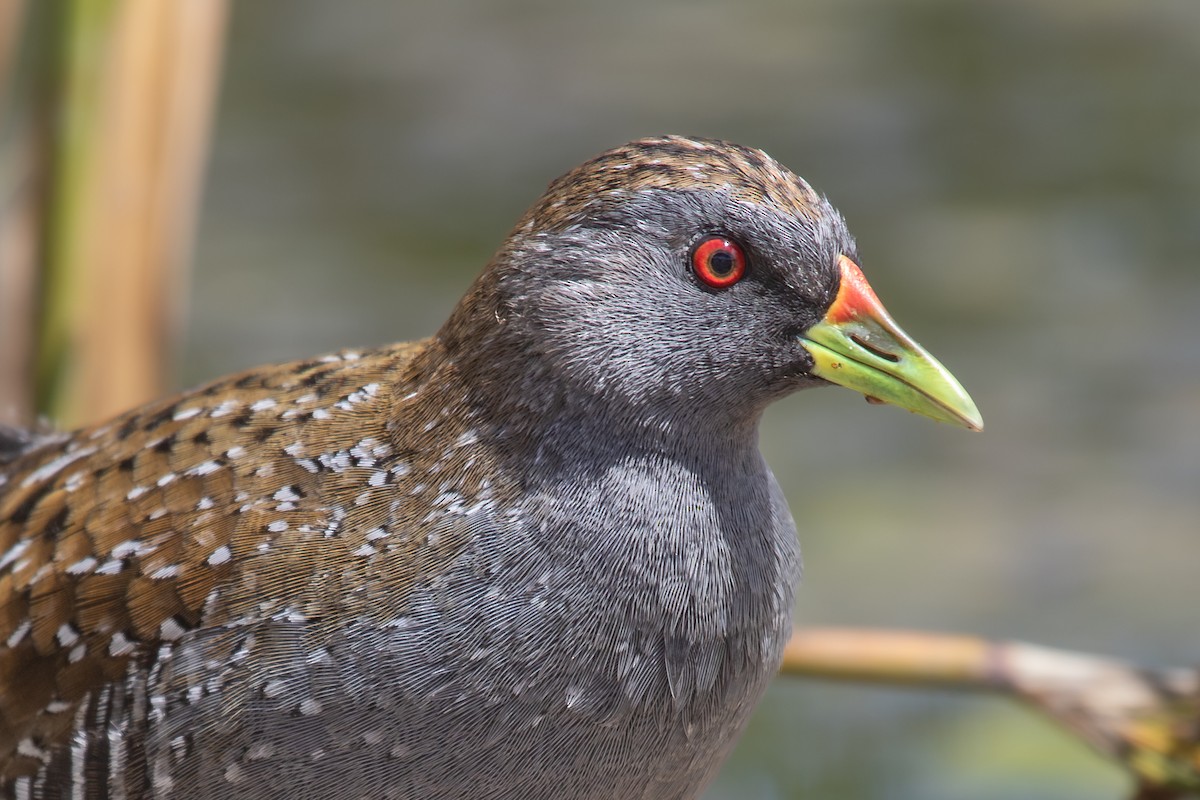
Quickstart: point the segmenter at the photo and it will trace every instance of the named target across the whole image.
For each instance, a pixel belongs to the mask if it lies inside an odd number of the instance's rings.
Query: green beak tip
[[[890,330],[885,341],[880,341],[882,331],[872,325],[861,328],[820,323],[807,332],[801,341],[814,359],[813,375],[864,394],[868,398],[898,406],[933,419],[977,431],[984,429],[982,417],[975,404],[962,386],[942,364],[897,328]]]

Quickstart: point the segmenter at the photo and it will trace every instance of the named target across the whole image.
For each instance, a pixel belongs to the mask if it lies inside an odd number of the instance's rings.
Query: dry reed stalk
[[[916,632],[855,629],[797,629],[787,647],[782,674],[860,681],[935,686],[1000,693],[1022,700],[1088,743],[1098,752],[1122,765],[1136,780],[1139,798],[1183,798],[1200,792],[1200,669],[1147,670],[1107,658],[1015,642],[996,642],[977,637]]]
[[[0,141],[5,147],[0,153],[0,175],[6,178],[7,189],[0,197],[0,423],[29,424],[33,418],[32,395],[32,355],[34,277],[36,266],[36,202],[26,180],[31,159],[27,141],[5,127],[6,119],[0,116]],[[4,93],[12,93],[13,75],[19,31],[23,28],[25,0],[0,0],[0,114],[7,112],[12,102]]]
[[[158,0],[70,0],[66,16],[67,42],[64,52],[63,116],[53,179],[39,361],[41,406],[59,425],[76,426],[107,417],[161,394],[180,326],[186,255],[190,249],[218,70],[226,11],[225,0],[162,3]]]

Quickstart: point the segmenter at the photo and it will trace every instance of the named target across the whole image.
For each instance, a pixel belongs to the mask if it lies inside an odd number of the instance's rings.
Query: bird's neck
[[[424,428],[441,429],[437,439],[476,438],[491,443],[502,457],[521,466],[521,474],[554,473],[579,461],[599,464],[613,458],[650,457],[697,464],[716,459],[757,457],[758,412],[733,419],[698,408],[682,415],[673,408],[651,408],[606,396],[602,388],[582,387],[559,380],[537,354],[512,346],[501,338],[474,342],[471,347],[456,347],[437,336],[400,381],[407,389],[397,392],[394,414],[399,426],[421,437]],[[404,421],[422,419],[421,426]]]
[[[756,445],[758,424],[767,402],[739,396],[731,409],[698,396],[673,395],[664,387],[647,384],[641,392],[569,368],[560,354],[549,354],[534,325],[522,317],[523,310],[506,301],[500,287],[506,270],[495,262],[477,280],[432,341],[423,358],[428,373],[465,400],[466,411],[495,421],[501,435],[507,432],[510,437],[562,437],[566,432],[586,446],[588,439],[609,441],[625,437],[633,445],[659,452],[686,452],[721,447],[752,448]]]

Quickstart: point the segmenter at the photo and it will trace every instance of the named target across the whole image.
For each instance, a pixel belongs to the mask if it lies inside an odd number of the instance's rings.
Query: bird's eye
[[[691,257],[693,269],[696,275],[705,285],[717,289],[724,289],[738,282],[745,275],[747,259],[744,252],[740,246],[732,240],[719,236],[711,236],[703,239],[693,248]]]

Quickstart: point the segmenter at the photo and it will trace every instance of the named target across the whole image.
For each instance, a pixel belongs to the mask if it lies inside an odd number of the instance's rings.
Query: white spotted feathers
[[[454,539],[432,543],[411,534],[413,521],[435,514],[461,514],[486,502],[492,491],[463,470],[487,461],[465,414],[444,423],[462,425],[452,447],[432,457],[396,452],[404,441],[388,429],[392,406],[387,377],[402,374],[419,348],[403,345],[367,353],[348,353],[233,376],[33,451],[16,464],[18,478],[0,491],[0,675],[13,677],[0,682],[0,782],[42,780],[55,765],[51,755],[72,729],[58,721],[79,713],[132,732],[131,700],[165,707],[166,697],[137,697],[144,680],[135,681],[120,708],[112,706],[111,682],[122,680],[142,657],[170,658],[171,645],[195,629],[238,629],[261,619],[299,620],[324,613],[330,602],[323,581],[377,583],[412,581],[454,555]],[[386,613],[365,594],[338,600],[339,612],[368,618]],[[219,671],[181,695],[185,700],[222,691]],[[426,462],[440,478],[437,488],[413,479],[414,462]],[[145,745],[134,737],[118,738],[123,763]],[[249,658],[257,646],[251,636],[229,650],[232,657]],[[298,706],[301,715],[317,715],[322,704],[309,697]],[[406,562],[400,569],[386,569],[376,560],[392,556]],[[86,744],[71,750],[73,758],[93,758]],[[402,597],[402,586],[377,590]],[[160,763],[159,784],[172,780]],[[337,559],[342,558],[346,577],[338,577]]]

